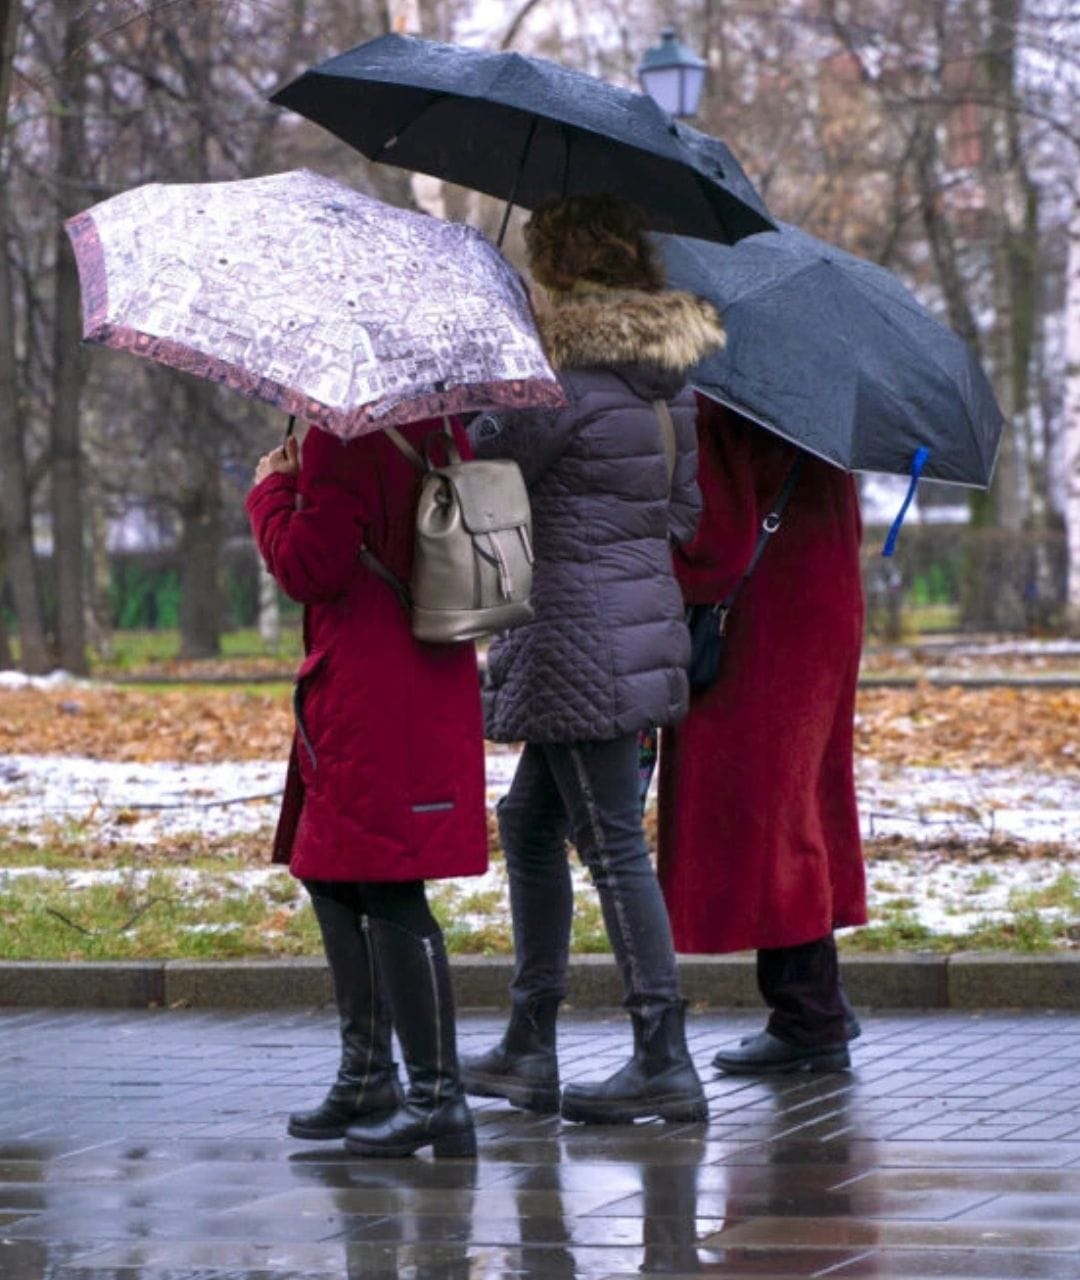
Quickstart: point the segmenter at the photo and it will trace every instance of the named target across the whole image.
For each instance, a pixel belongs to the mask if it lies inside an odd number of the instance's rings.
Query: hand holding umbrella
[[[295,437],[290,434],[286,439],[282,447],[264,455],[258,460],[252,484],[257,485],[271,474],[296,475],[299,470],[299,449]]]

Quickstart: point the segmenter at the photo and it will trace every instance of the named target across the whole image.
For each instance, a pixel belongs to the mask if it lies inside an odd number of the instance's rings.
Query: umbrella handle
[[[919,478],[930,455],[930,449],[920,446],[913,455],[910,484],[900,509],[888,533],[881,553],[883,557],[891,557],[894,553],[901,527],[909,507],[915,495]]]
[[[288,423],[281,447],[282,456],[287,456],[287,443],[294,433],[296,422],[296,415],[290,415]]]

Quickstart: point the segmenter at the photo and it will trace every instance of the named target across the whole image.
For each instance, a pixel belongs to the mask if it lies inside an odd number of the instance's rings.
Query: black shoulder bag
[[[691,657],[688,674],[691,691],[698,692],[712,685],[719,674],[728,618],[737,596],[756,568],[768,540],[779,528],[783,514],[794,489],[804,454],[800,452],[791,467],[779,494],[762,523],[753,554],[745,570],[733,589],[719,603],[689,605],[686,612],[686,621],[691,637]]]

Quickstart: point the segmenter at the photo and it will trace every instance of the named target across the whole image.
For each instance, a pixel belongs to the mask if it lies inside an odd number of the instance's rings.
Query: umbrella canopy
[[[492,245],[472,228],[389,206],[316,174],[302,170],[249,180],[191,185],[146,185],[100,203],[65,224],[78,260],[85,339],[196,374],[311,421],[346,439],[390,425],[460,411],[563,403],[562,393],[541,348],[522,281]]]
[[[318,65],[281,89],[270,99],[319,123],[371,159],[430,174],[532,209],[552,196],[608,192],[641,206],[651,228],[729,242],[773,226],[766,209],[749,184],[729,184],[723,143],[707,154],[688,144],[686,131],[648,97],[538,58],[512,53],[492,53],[400,35],[384,35]]]
[[[937,321],[889,271],[783,223],[778,231],[742,240],[733,248],[682,238],[667,238],[662,245],[669,283],[709,299],[723,313],[728,345],[691,370],[691,381],[702,391],[810,451],[846,470],[910,474],[917,459],[925,458],[922,474],[928,478],[986,488],[990,483],[1004,422],[988,381],[967,343]]]

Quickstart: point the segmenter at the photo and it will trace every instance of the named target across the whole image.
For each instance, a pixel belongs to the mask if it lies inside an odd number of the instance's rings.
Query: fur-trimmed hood
[[[720,315],[710,303],[684,291],[669,290],[653,293],[637,290],[613,289],[588,282],[568,292],[549,292],[550,308],[538,314],[537,324],[548,357],[556,370],[564,369],[641,364],[681,373],[724,344],[726,339]]]

